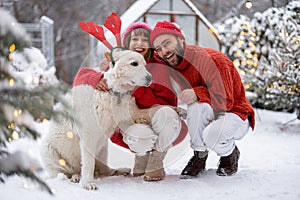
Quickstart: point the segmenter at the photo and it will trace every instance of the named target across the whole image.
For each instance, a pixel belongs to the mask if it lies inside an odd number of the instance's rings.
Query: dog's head
[[[139,86],[148,86],[151,84],[152,78],[151,74],[145,69],[146,63],[144,57],[140,54],[136,52],[128,50],[122,50],[118,51],[114,51],[112,55],[114,64],[110,63],[110,69],[104,73],[104,78],[106,79],[108,87],[114,92],[125,93],[134,89]]]

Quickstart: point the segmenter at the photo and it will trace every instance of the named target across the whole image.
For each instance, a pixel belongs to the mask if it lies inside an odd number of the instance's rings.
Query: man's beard
[[[176,47],[173,51],[176,57],[175,61],[176,61],[176,63],[174,62],[169,62],[169,61],[165,59],[166,62],[171,66],[177,66],[182,62],[184,53],[184,47],[182,45],[181,46],[179,41],[177,37],[177,43]]]

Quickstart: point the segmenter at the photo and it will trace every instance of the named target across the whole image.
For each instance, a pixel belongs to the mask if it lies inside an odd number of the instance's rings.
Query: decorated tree
[[[53,111],[53,105],[55,102],[62,101],[62,97],[67,88],[55,78],[55,68],[48,68],[45,58],[39,50],[34,48],[30,47],[30,38],[23,27],[6,11],[0,8],[0,102],[0,181],[4,182],[7,177],[15,174],[25,176],[37,182],[50,193],[53,193],[50,189],[39,177],[37,172],[41,169],[41,165],[37,161],[32,159],[24,152],[10,152],[8,148],[9,143],[22,138],[29,138],[36,140],[40,135],[36,125],[38,123],[59,115],[64,115]]]
[[[246,90],[255,94],[256,98],[251,98],[251,102],[258,107],[279,111],[281,110],[288,111],[294,111],[300,107],[300,96],[299,92],[300,84],[300,70],[299,72],[300,52],[300,21],[299,19],[300,1],[293,1],[284,8],[271,8],[262,13],[256,13],[251,20],[245,16],[233,17],[225,21],[220,32],[221,38],[224,45],[223,50],[233,61],[240,73]]]

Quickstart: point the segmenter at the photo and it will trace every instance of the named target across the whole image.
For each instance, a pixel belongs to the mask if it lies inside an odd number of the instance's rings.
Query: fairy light
[[[246,72],[243,70],[241,70],[240,73],[242,75],[246,75]]]
[[[251,1],[249,0],[245,3],[246,8],[251,9],[252,7],[253,6]]]
[[[252,73],[253,73],[257,70],[255,68],[251,68],[250,71]]]
[[[19,139],[19,135],[17,131],[13,131],[12,134],[12,139],[14,140],[18,140]]]
[[[246,65],[246,61],[244,60],[242,60],[241,63],[241,65],[244,65],[242,66]]]
[[[237,69],[240,65],[240,63],[238,59],[235,59],[233,62],[234,65]]]
[[[218,28],[219,33],[220,32],[224,32],[225,28],[223,25],[219,25]]]
[[[66,161],[63,159],[61,159],[58,161],[61,166],[65,166],[66,165]]]
[[[250,83],[248,84],[246,84],[245,87],[247,89],[251,88],[252,84]]]
[[[66,135],[69,139],[73,139],[73,133],[70,131],[69,130],[66,134]]]
[[[239,50],[236,51],[236,56],[239,57],[241,57],[241,51]]]
[[[14,52],[16,48],[16,45],[15,44],[11,44],[9,48],[10,53]]]
[[[14,129],[15,126],[13,122],[8,125],[8,129]]]
[[[22,114],[22,110],[20,109],[15,109],[14,112],[14,116],[17,117]]]
[[[9,84],[12,88],[14,86],[14,82],[15,82],[13,78],[10,78],[9,80]]]
[[[40,80],[39,77],[35,77],[33,80],[34,83],[37,84],[38,84]]]

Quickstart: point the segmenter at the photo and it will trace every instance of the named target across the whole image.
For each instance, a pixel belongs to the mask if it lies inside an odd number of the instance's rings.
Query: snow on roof
[[[160,0],[138,0],[121,16],[122,24],[122,32],[131,24],[133,23],[138,19],[147,11],[156,3]]]
[[[161,0],[138,0],[121,16],[122,22],[122,32],[131,24],[135,22],[137,20],[145,13],[154,5]],[[198,17],[202,20],[205,25],[215,33],[217,32],[213,26],[207,19],[197,8],[190,0],[183,0]]]

